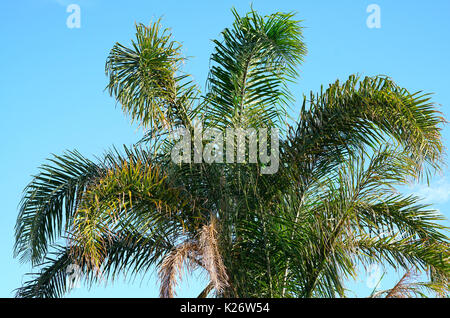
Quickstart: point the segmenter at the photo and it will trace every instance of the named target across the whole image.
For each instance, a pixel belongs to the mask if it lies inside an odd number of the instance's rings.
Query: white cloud
[[[430,203],[440,204],[448,202],[450,199],[450,183],[446,177],[441,177],[436,181],[432,183],[428,186],[425,184],[421,184],[411,187],[409,192],[423,198],[423,202]]]

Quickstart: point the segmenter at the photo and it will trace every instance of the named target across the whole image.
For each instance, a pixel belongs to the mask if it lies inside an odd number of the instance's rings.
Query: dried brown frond
[[[389,291],[386,296],[386,298],[407,298],[411,297],[414,292],[414,288],[411,287],[414,285],[415,281],[419,275],[418,274],[412,267],[411,269],[410,269],[406,272],[395,286],[391,289]]]
[[[209,272],[210,280],[217,294],[220,294],[224,291],[225,287],[229,286],[228,281],[228,277],[219,249],[217,235],[216,220],[213,216],[209,224],[203,226],[200,232],[199,239],[199,247],[202,254],[202,259],[204,268]]]
[[[185,265],[189,271],[195,269],[198,264],[194,261],[198,255],[198,246],[196,242],[188,241],[177,246],[165,256],[162,262],[158,273],[159,279],[161,283],[160,288],[160,297],[165,298],[172,298],[176,295],[175,288],[179,280],[181,280],[183,275]]]

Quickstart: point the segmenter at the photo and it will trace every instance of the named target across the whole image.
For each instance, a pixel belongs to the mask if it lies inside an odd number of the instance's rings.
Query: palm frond
[[[89,160],[76,151],[72,151],[60,156],[55,156],[46,163],[40,167],[40,171],[25,189],[23,198],[20,204],[20,210],[16,224],[15,256],[20,255],[22,261],[31,261],[35,264],[43,260],[49,244],[56,240],[67,228],[73,215],[80,205],[81,199],[86,188],[104,173],[104,167]]]
[[[185,125],[189,124],[188,114],[191,110],[192,102],[197,98],[198,90],[194,84],[187,79],[187,75],[180,74],[180,68],[185,59],[181,55],[181,45],[173,40],[169,29],[163,29],[159,20],[147,26],[140,24],[136,25],[136,40],[131,42],[131,48],[118,43],[113,47],[108,57],[105,68],[109,78],[108,91],[122,106],[123,111],[131,116],[131,119],[137,121],[145,127],[149,127],[158,130],[169,127],[178,121]]]
[[[176,295],[175,290],[178,281],[182,279],[184,268],[186,268],[191,271],[198,267],[198,261],[195,260],[199,258],[199,248],[197,242],[186,241],[180,244],[174,248],[171,252],[167,253],[162,261],[158,272],[160,283],[160,297],[165,298],[172,298]]]
[[[116,235],[107,240],[106,252],[107,256],[100,266],[100,270],[96,270],[91,267],[81,259],[73,257],[73,247],[67,246],[56,246],[52,247],[51,255],[46,256],[45,260],[39,265],[40,269],[39,272],[29,274],[32,278],[23,284],[23,286],[16,290],[16,297],[21,298],[50,298],[61,297],[68,293],[74,286],[73,278],[77,279],[76,283],[82,283],[89,287],[100,282],[109,280],[114,281],[120,275],[127,277],[135,277],[140,273],[147,273],[158,261],[164,253],[172,248],[172,244],[162,237],[153,239],[139,237],[139,233],[128,233],[120,236]],[[79,270],[75,273],[70,272],[75,268]],[[72,278],[72,274],[78,275]]]
[[[303,170],[320,169],[332,169],[335,164],[345,161],[347,155],[360,147],[365,146],[376,148],[387,142],[397,142],[405,151],[409,153],[418,177],[422,175],[425,167],[425,174],[430,171],[427,166],[433,169],[439,169],[443,159],[443,147],[441,137],[441,126],[445,121],[428,95],[420,92],[411,93],[395,84],[391,79],[384,77],[367,77],[361,80],[356,76],[352,76],[343,83],[337,81],[330,85],[328,89],[315,95],[311,92],[308,109],[305,97],[297,128],[290,133],[285,150],[285,161],[294,166],[298,165]]]
[[[278,13],[263,17],[252,11],[242,18],[234,9],[235,21],[231,29],[226,28],[222,33],[223,41],[214,40],[216,47],[211,59],[213,63],[208,80],[209,91],[206,97],[208,104],[208,120],[214,126],[223,128],[228,127],[239,127],[246,128],[251,127],[274,126],[280,118],[284,118],[286,105],[291,96],[284,81],[291,80],[297,76],[297,67],[306,52],[305,46],[302,40],[302,32],[297,20],[293,19],[294,14]]]
[[[94,267],[101,263],[103,258],[107,256],[105,248],[106,244],[105,237],[116,235],[131,230],[151,236],[152,234],[163,235],[174,239],[184,231],[182,211],[191,211],[190,208],[183,210],[187,203],[186,198],[183,198],[181,189],[171,186],[170,182],[158,166],[143,162],[138,159],[133,161],[128,158],[120,161],[118,165],[111,168],[106,173],[99,181],[85,190],[82,202],[74,216],[73,223],[70,229],[70,242],[83,254],[77,255]]]
[[[204,225],[200,231],[199,238],[199,247],[202,253],[202,262],[205,269],[209,272],[209,277],[216,294],[220,295],[228,285],[228,276],[223,261],[221,253],[219,249],[218,236],[216,224],[216,220],[213,216],[208,225]]]

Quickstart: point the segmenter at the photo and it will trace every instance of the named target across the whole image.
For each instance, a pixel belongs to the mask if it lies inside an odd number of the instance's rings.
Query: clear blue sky
[[[211,39],[217,38],[221,30],[232,23],[231,6],[243,13],[250,9],[250,1],[186,1],[166,0],[162,1],[38,0],[0,1],[0,26],[2,40],[1,61],[0,127],[1,131],[0,182],[1,205],[0,220],[0,297],[12,297],[13,289],[19,287],[24,279],[23,274],[30,271],[29,264],[21,264],[12,257],[14,226],[22,190],[37,169],[51,153],[60,154],[66,149],[77,149],[86,156],[100,155],[112,145],[133,144],[142,133],[131,125],[104,90],[107,80],[104,74],[104,63],[110,49],[117,41],[126,44],[134,36],[134,22],[147,22],[162,16],[164,25],[172,28],[175,38],[184,44],[184,53],[191,58],[186,65],[186,71],[193,74],[198,83],[204,86],[209,66],[209,57],[212,51]],[[435,93],[433,101],[442,105],[441,110],[450,120],[450,64],[449,60],[450,0],[419,1],[345,0],[337,1],[253,0],[253,8],[266,14],[278,11],[296,11],[303,23],[308,52],[298,83],[293,88],[297,97],[354,73],[365,75],[387,74],[399,84],[413,91],[422,90]],[[75,289],[69,296],[74,297],[155,297],[159,294],[154,276],[149,276],[140,285],[140,279],[130,285],[118,280],[113,286]],[[449,217],[450,181],[447,168],[443,175],[435,177],[430,187],[417,186],[408,190],[421,194]],[[371,29],[366,26],[367,6],[374,3],[381,7],[381,29]],[[81,28],[70,29],[66,26],[67,6],[73,3],[81,7]],[[181,286],[179,296],[197,296],[202,286],[201,280],[192,278]],[[358,281],[348,285],[360,296],[367,296],[371,290],[365,283],[365,277],[362,273]],[[388,289],[398,273],[389,275],[381,284]],[[449,146],[449,127],[444,130],[445,146]],[[297,104],[291,114],[296,117]]]

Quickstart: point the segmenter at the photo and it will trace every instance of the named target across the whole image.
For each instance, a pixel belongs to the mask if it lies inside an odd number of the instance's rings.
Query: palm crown
[[[379,262],[407,272],[424,271],[430,280],[421,283],[401,284],[383,294],[390,296],[400,293],[426,294],[427,288],[442,295],[447,293],[450,270],[448,239],[438,211],[420,203],[418,197],[399,194],[394,187],[428,176],[441,168],[443,154],[440,126],[445,122],[427,93],[410,93],[386,77],[351,77],[345,82],[336,81],[318,93],[304,97],[297,122],[287,124],[288,106],[294,102],[287,83],[294,80],[306,50],[299,24],[291,13],[277,13],[264,17],[253,11],[242,17],[234,10],[235,22],[216,40],[205,94],[181,69],[185,60],[180,51],[181,46],[158,21],[147,26],[136,25],[136,37],[129,48],[118,43],[112,49],[106,63],[106,72],[109,78],[107,89],[131,118],[148,130],[138,143],[121,151],[113,149],[95,162],[72,150],[50,159],[25,189],[17,222],[15,254],[41,268],[33,278],[16,291],[18,297],[59,297],[70,289],[65,276],[70,265],[80,266],[87,285],[119,274],[136,275],[158,267],[161,297],[172,297],[183,269],[202,268],[207,274],[210,282],[200,296],[215,295],[219,297],[326,297],[345,296],[344,280],[356,276],[357,266]],[[224,131],[228,128],[278,128],[282,137],[279,146],[280,167],[275,174],[260,173],[264,163],[173,163],[170,154],[174,143],[169,134],[180,126],[192,131],[199,122],[206,128]]]

